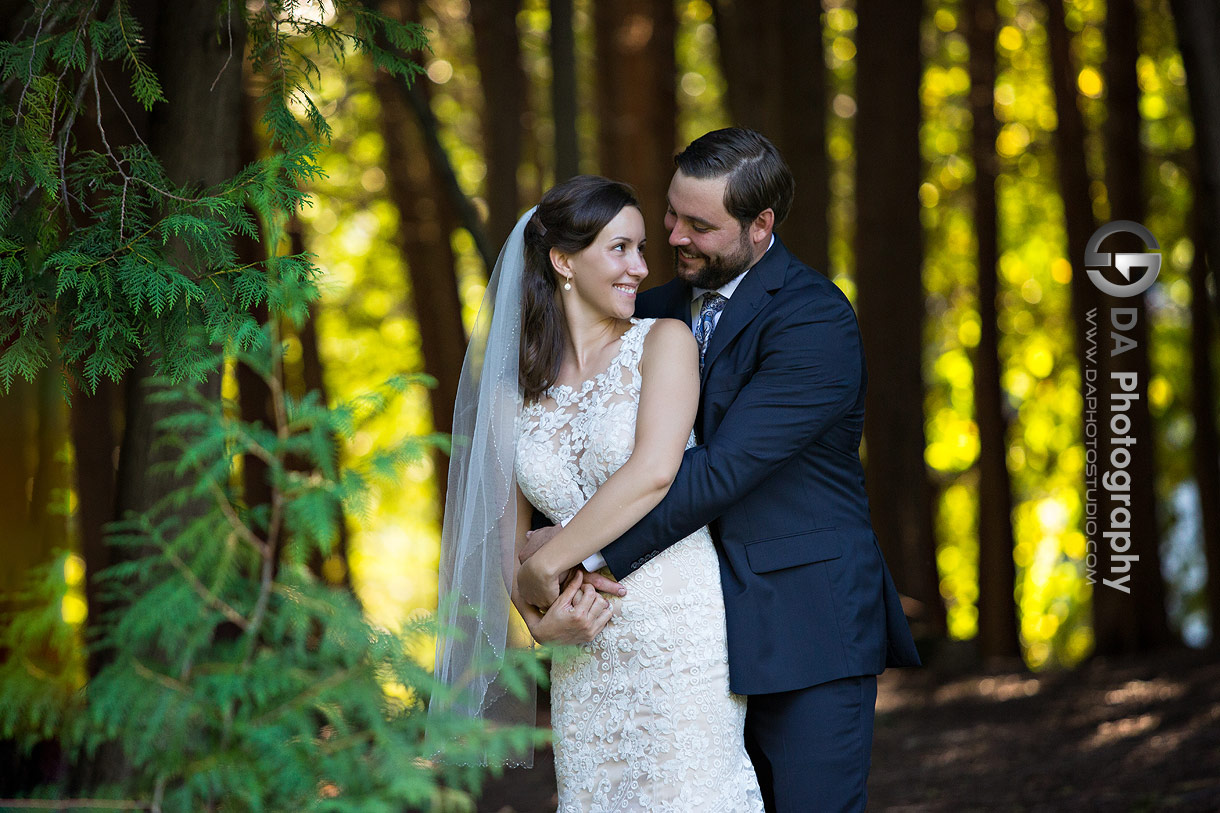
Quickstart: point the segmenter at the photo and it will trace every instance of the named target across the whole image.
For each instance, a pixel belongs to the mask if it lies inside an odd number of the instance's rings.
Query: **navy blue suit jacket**
[[[723,310],[706,354],[695,432],[700,444],[687,450],[674,483],[660,504],[602,552],[612,573],[620,580],[665,548],[709,523],[717,544],[726,609],[731,689],[741,695],[795,690],[844,677],[879,674],[887,667],[920,664],[895,587],[872,530],[859,450],[864,417],[865,365],[855,313],[838,286],[791,255],[777,237],[773,246],[745,276]],[[691,289],[686,283],[676,280],[640,295],[635,316],[679,318],[690,324]]]

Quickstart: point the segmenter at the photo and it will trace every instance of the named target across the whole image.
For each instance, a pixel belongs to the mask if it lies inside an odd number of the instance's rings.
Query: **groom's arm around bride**
[[[666,221],[679,278],[639,297],[636,316],[682,318],[706,341],[696,430],[700,444],[688,450],[665,500],[601,553],[620,581],[665,548],[710,523],[721,562],[732,690],[750,696],[746,735],[771,810],[864,809],[877,675],[887,667],[920,663],[897,593],[872,530],[859,450],[863,426],[866,376],[859,329],[851,304],[835,284],[794,257],[772,233],[787,213],[794,188],[786,165],[770,141],[751,131],[732,128],[704,135],[677,156]],[[699,309],[706,291],[729,295],[717,317]]]

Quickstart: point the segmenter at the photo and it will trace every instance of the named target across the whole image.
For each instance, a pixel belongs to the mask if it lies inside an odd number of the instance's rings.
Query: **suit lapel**
[[[637,305],[635,315],[642,318],[661,317],[679,319],[691,327],[691,315],[690,311],[691,291],[689,286],[680,279],[675,279],[663,285],[645,292],[641,295]]]
[[[782,285],[791,256],[777,236],[775,243],[759,262],[747,273],[725,306],[714,330],[705,356],[701,383],[706,383],[709,372],[718,356],[761,310]],[[690,319],[688,306],[687,321]]]

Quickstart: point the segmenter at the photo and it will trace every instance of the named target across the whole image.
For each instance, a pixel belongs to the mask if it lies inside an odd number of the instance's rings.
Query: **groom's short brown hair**
[[[724,199],[725,209],[744,226],[769,207],[774,211],[776,227],[785,219],[791,206],[795,185],[790,169],[772,142],[760,133],[746,128],[731,127],[710,132],[695,140],[673,158],[677,169],[689,177],[703,179],[728,176]]]

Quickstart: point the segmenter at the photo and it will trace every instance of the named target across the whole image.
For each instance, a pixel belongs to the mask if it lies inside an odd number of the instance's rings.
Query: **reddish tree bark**
[[[778,230],[790,250],[824,274],[828,272],[829,210],[828,166],[825,139],[826,86],[820,16],[801,4],[779,0],[719,0],[713,4],[729,107],[734,124],[757,130],[774,142],[792,170],[797,190],[786,226]]]
[[[997,30],[995,4],[990,0],[969,0],[965,10],[970,53],[972,132],[972,153],[975,166],[974,216],[977,239],[977,261],[980,338],[974,354],[974,387],[975,413],[980,435],[978,544],[979,550],[978,642],[980,655],[987,660],[1020,658],[1021,652],[1014,594],[1016,579],[1012,518],[1013,503],[1007,462],[1008,422],[1001,383],[998,319],[998,223],[996,193],[998,163],[995,148],[997,127],[994,110],[996,71],[995,39]]]
[[[643,286],[651,287],[673,278],[673,251],[667,242],[663,224],[667,190],[674,168],[672,159],[676,149],[675,51],[676,16],[673,3],[666,0],[624,0],[616,3],[595,3],[593,9],[597,71],[597,112],[599,123],[599,158],[602,175],[632,184],[636,190],[645,218],[648,241],[646,256],[650,273]]]
[[[459,376],[466,344],[450,236],[456,225],[456,218],[433,154],[429,151],[419,117],[412,113],[400,81],[380,72],[374,82],[382,110],[381,123],[386,146],[388,186],[399,213],[399,242],[407,262],[412,307],[419,326],[425,372],[437,379],[438,385],[429,392],[435,430],[450,433]],[[417,20],[418,9],[413,2],[383,0],[381,10],[401,20]],[[444,472],[448,466],[444,458],[438,455],[438,471]],[[445,477],[437,476],[443,504]]]
[[[517,173],[522,151],[527,82],[522,66],[516,19],[520,6],[519,0],[477,0],[470,5],[470,21],[474,35],[475,53],[484,100],[482,122],[484,157],[487,167],[485,186],[488,209],[487,234],[493,245],[499,246],[506,240],[518,217],[520,205]]]
[[[925,460],[922,365],[923,290],[921,277],[922,229],[917,193],[922,179],[919,139],[921,114],[919,98],[921,4],[895,0],[871,0],[859,5],[857,37],[857,252],[858,308],[869,371],[865,430],[868,484],[874,526],[899,590],[921,604],[915,623],[921,635],[938,639],[947,633],[935,556],[931,491]]]

